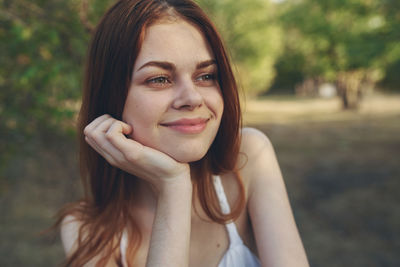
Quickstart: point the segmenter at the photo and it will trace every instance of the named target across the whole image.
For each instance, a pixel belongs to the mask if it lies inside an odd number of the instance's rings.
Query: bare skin
[[[133,206],[143,238],[133,266],[217,266],[230,244],[224,226],[210,221],[200,207],[199,200],[195,198],[192,206],[192,186],[188,162],[201,159],[208,150],[217,131],[222,114],[223,101],[218,84],[215,80],[215,66],[212,55],[203,36],[194,26],[180,20],[170,23],[155,24],[147,29],[142,49],[135,64],[132,86],[129,92],[122,122],[107,115],[100,116],[85,128],[86,141],[111,164],[138,177],[137,203]],[[271,144],[265,135],[254,129],[242,129],[241,155],[238,162],[246,193],[246,206],[235,223],[244,242],[260,259],[263,266],[285,267],[292,266],[309,266],[293,217],[281,173]],[[80,224],[67,216],[62,227],[62,239],[67,255],[74,251],[77,230]],[[231,173],[225,173],[221,178],[229,203],[233,206],[238,196],[236,184]],[[138,114],[137,109],[143,103],[147,103],[146,111]],[[180,122],[190,120],[189,124],[176,126],[176,121]],[[95,258],[86,266],[95,266]],[[112,261],[106,266],[115,266]],[[164,62],[155,64],[147,62]]]

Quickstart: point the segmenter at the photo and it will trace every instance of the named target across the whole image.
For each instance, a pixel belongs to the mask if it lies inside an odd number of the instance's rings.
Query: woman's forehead
[[[199,62],[215,58],[214,57],[212,51],[202,32],[198,28],[187,22],[181,19],[173,21],[163,21],[153,24],[146,29],[143,42],[135,64],[135,68],[146,61],[164,61],[180,63],[184,64],[195,61]]]

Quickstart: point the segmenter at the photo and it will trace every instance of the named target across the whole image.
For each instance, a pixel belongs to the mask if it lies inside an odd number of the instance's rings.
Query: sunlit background
[[[296,219],[311,265],[328,267],[332,266],[400,266],[400,139],[400,0],[202,0],[198,3],[206,9],[221,32],[229,49],[243,93],[244,124],[260,129],[268,135],[274,145],[281,166]],[[57,232],[44,235],[39,233],[52,225],[56,213],[62,205],[80,196],[75,123],[80,104],[82,73],[86,50],[91,31],[103,13],[114,1],[106,0],[0,0],[0,248],[0,266],[56,266],[64,257]]]

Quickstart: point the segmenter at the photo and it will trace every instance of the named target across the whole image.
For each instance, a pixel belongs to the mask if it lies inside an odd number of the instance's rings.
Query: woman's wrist
[[[167,178],[160,186],[157,200],[157,204],[152,231],[149,251],[146,266],[188,266],[190,241],[191,223],[192,193],[192,186],[190,174]]]
[[[185,195],[189,195],[191,196],[193,188],[190,176],[190,172],[186,173],[183,173],[177,176],[176,176],[166,179],[159,181],[159,183],[156,187],[158,191],[159,198],[163,198],[175,195],[177,196],[184,197]]]

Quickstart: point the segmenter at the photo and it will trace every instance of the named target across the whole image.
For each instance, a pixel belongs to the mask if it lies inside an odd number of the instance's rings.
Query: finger
[[[86,143],[89,143],[87,144],[100,154],[102,155],[102,149],[95,143],[97,142],[93,142],[95,141],[87,136],[85,136],[85,139]]]
[[[91,133],[102,134],[106,133],[111,126],[111,125],[117,120],[111,117],[108,117],[92,128]]]
[[[133,130],[133,127],[130,125],[122,121],[119,121],[121,128],[122,126],[121,130],[122,134],[127,135],[131,134]]]
[[[108,115],[102,116],[95,120],[86,130],[86,134],[85,139],[88,144],[96,151],[106,159],[110,164],[115,165],[124,161],[125,157],[120,151],[109,142],[105,136],[106,132],[109,130],[110,126],[114,124],[121,127],[114,127],[114,134],[116,138],[120,138],[127,139],[122,133],[128,134],[132,131],[132,127],[125,123],[117,120]]]
[[[99,148],[101,148],[102,144],[107,140],[104,137],[105,133],[111,125],[111,124],[116,120],[109,116],[107,117],[103,117],[103,119],[99,120],[86,130],[85,135],[91,142],[91,143]]]
[[[96,143],[98,147],[102,147],[105,142],[109,142],[105,139],[105,134],[109,129],[112,124],[117,121],[118,120],[116,120],[110,116],[107,116],[109,117],[104,120],[103,120],[89,131],[88,130],[86,136]]]
[[[118,167],[118,162],[122,162],[122,159],[124,159],[124,157],[122,153],[117,149],[109,142],[106,140],[99,145],[92,139],[86,136],[85,139],[88,144],[98,153],[108,162],[112,165]]]
[[[84,129],[84,134],[86,135],[92,131],[100,124],[106,120],[110,118],[111,118],[111,116],[107,114],[105,114],[97,118],[87,125]]]
[[[143,145],[131,139],[129,139],[122,135],[123,134],[128,134],[132,132],[132,127],[124,122],[116,121],[112,125],[107,132],[106,135],[107,140],[126,157],[131,157],[132,155],[135,159],[139,155],[143,149]],[[123,137],[121,139],[121,134]]]
[[[120,157],[121,153],[107,140],[106,136],[105,136],[107,132],[114,123],[119,124],[120,122],[109,116],[108,118],[104,120],[99,124],[98,123],[97,127],[88,133],[87,138],[89,142],[96,150],[97,151],[104,156],[106,156],[106,154],[110,154],[113,158]],[[125,137],[121,132],[120,135],[119,133],[120,137],[125,138]]]
[[[121,135],[127,135],[133,132],[133,127],[126,123],[121,121],[115,120],[111,125],[107,131],[106,135],[116,136]]]

